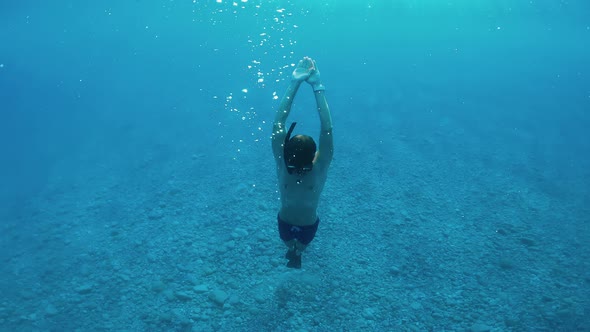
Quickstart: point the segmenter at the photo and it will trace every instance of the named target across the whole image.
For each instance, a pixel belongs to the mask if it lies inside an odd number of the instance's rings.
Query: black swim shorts
[[[281,219],[280,216],[277,216],[278,225],[280,237],[283,241],[289,241],[295,239],[302,244],[307,245],[313,240],[317,231],[319,223],[319,217],[313,225],[303,226],[298,226],[292,225]]]

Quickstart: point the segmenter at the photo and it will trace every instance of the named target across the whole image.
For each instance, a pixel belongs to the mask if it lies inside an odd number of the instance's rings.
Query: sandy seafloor
[[[554,166],[530,167],[527,155],[482,151],[454,119],[413,122],[411,108],[415,106],[402,105],[397,124],[380,122],[389,129],[378,143],[367,133],[348,133],[336,154],[319,210],[322,220],[315,240],[305,253],[301,271],[287,269],[276,227],[277,191],[270,145],[263,144],[238,156],[220,149],[218,155],[202,155],[183,139],[191,137],[190,127],[170,134],[132,125],[119,129],[129,140],[117,149],[104,139],[89,143],[81,154],[75,154],[54,165],[45,189],[38,195],[11,207],[1,226],[1,274],[0,325],[3,331],[463,331],[589,331],[588,230],[574,228],[588,216],[586,177],[556,179]],[[157,125],[171,126],[194,121],[192,113],[176,112]],[[496,140],[511,139],[514,145],[524,144],[527,139],[496,130]],[[418,138],[410,134],[428,127],[439,128]],[[356,120],[336,116],[342,127]]]

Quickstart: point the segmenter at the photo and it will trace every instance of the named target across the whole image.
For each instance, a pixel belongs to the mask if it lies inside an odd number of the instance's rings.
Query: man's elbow
[[[327,126],[322,126],[322,135],[332,136],[332,133],[333,129],[331,125]]]
[[[320,156],[324,159],[331,161],[333,157],[334,151],[333,146],[330,146],[326,147],[320,147]]]
[[[327,158],[331,161],[333,159],[334,151],[333,149],[330,149],[327,154],[328,155]]]

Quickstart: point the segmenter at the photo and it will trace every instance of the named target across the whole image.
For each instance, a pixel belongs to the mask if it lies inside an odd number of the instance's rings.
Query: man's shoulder
[[[330,166],[320,165],[321,164],[315,165],[314,163],[314,169],[309,176],[313,177],[313,182],[317,184],[323,185],[326,181],[327,179],[327,175],[329,167]]]
[[[321,172],[318,173],[327,174],[329,168],[332,160],[332,158],[325,155],[325,153],[323,157],[321,152],[320,150],[317,160],[314,163],[314,169],[318,168],[317,169]]]

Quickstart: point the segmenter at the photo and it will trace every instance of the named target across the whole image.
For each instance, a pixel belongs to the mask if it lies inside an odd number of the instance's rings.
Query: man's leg
[[[290,259],[291,256],[295,254],[296,249],[296,245],[297,241],[296,239],[292,239],[294,240],[284,241],[284,242],[288,249],[287,253],[285,254],[285,258]]]
[[[289,251],[287,253],[290,251],[295,251],[296,247],[295,242],[297,241],[293,233],[292,235],[291,228],[292,226],[281,220],[280,216],[277,216],[277,223],[280,237],[288,248]]]
[[[306,226],[297,228],[297,234],[293,236],[295,236],[294,247],[288,252],[286,256],[289,260],[287,266],[293,268],[301,268],[301,255],[302,253],[313,239],[315,236],[319,223],[319,217],[314,225]]]
[[[294,240],[284,241],[284,242],[287,247],[288,247],[288,251],[291,252],[299,254],[301,254],[306,248],[308,246],[298,241],[296,240],[298,239],[292,239]]]
[[[300,242],[299,241],[295,241],[295,250],[296,254],[301,255],[302,252],[306,249],[307,245]]]
[[[307,247],[295,239],[292,244],[292,247],[289,247],[285,257],[289,260],[287,264],[287,267],[300,269],[301,267],[301,252]]]

